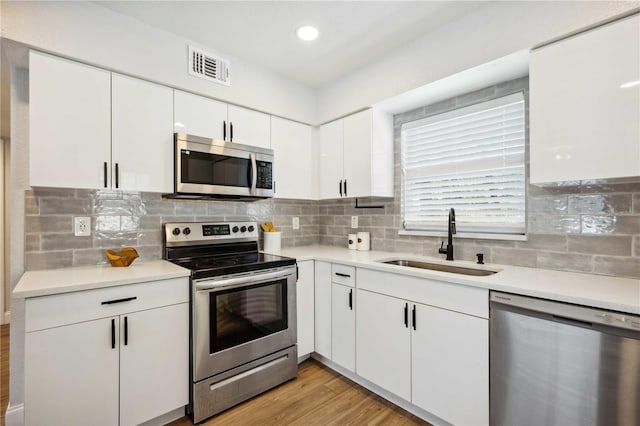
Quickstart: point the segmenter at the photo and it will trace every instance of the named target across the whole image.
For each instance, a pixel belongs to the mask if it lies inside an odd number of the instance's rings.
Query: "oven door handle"
[[[277,271],[260,274],[255,274],[239,277],[217,280],[211,280],[195,281],[195,285],[196,291],[202,291],[223,290],[246,286],[257,283],[285,278],[294,275],[293,270],[286,270],[284,271]]]

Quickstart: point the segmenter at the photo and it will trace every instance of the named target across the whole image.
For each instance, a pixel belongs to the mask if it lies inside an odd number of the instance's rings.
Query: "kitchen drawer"
[[[338,264],[332,264],[332,282],[335,283],[345,285],[351,287],[355,287],[355,267],[342,265]]]
[[[488,290],[486,289],[422,278],[412,277],[403,275],[358,268],[358,288],[410,301],[484,318],[488,318],[489,313],[488,302]]]
[[[172,279],[127,285],[31,298],[26,299],[25,327],[28,332],[107,317],[185,302],[189,302],[189,283],[188,278],[176,278]]]

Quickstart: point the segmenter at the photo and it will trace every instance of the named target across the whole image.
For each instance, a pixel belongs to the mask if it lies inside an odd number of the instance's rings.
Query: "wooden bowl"
[[[139,256],[135,248],[131,247],[125,247],[118,251],[110,250],[106,250],[106,254],[109,261],[112,266],[117,267],[125,267],[130,265]]]

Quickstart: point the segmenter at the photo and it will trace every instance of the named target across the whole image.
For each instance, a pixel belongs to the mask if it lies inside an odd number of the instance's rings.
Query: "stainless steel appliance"
[[[174,134],[175,154],[174,168],[175,172],[174,185],[174,193],[167,196],[175,198],[226,198],[245,199],[274,197],[273,181],[274,150],[210,139],[179,133]]]
[[[490,424],[495,425],[581,425],[640,425],[640,316],[496,292],[492,292],[490,300],[491,315],[490,338]]]
[[[165,259],[191,270],[191,382],[190,403],[187,410],[193,421],[197,423],[234,405],[295,377],[297,372],[296,292],[297,270],[295,259],[258,252],[258,231],[256,222],[193,223],[168,223],[164,225]]]

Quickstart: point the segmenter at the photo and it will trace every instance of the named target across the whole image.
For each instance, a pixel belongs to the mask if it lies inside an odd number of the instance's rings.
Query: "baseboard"
[[[449,425],[451,424],[438,417],[426,411],[374,384],[359,376],[353,372],[335,363],[329,359],[319,354],[314,352],[311,357],[356,383],[362,386],[395,405],[409,412],[433,425]]]
[[[185,416],[185,408],[186,407],[182,406],[178,408],[141,424],[138,426],[160,426],[165,425],[173,421],[181,418]]]
[[[6,426],[24,426],[24,404],[20,404],[14,406],[8,405],[5,415],[5,422]]]
[[[298,364],[302,363],[303,362],[311,357],[311,354],[307,354],[298,357]]]

